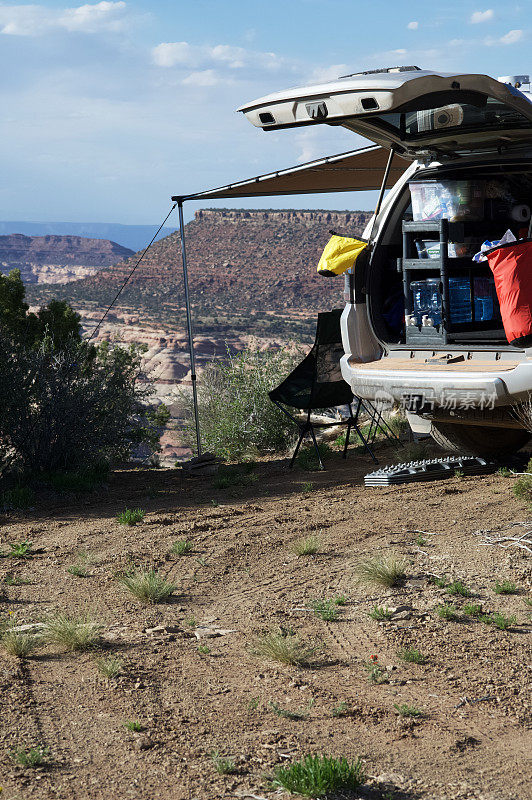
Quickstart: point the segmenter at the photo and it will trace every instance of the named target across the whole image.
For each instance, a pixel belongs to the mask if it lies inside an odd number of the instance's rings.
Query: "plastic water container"
[[[427,279],[418,281],[411,282],[410,287],[413,299],[413,315],[416,319],[417,326],[421,326],[423,316],[431,317],[435,326],[441,324],[441,304],[440,283],[439,279]]]
[[[457,181],[450,180],[437,182],[413,182],[409,184],[411,194],[413,221],[421,221],[447,219],[451,221],[482,220],[484,216],[484,207],[485,187],[482,181]]]
[[[474,277],[474,313],[475,321],[490,321],[494,319],[495,315],[495,309],[494,298],[495,288],[493,279],[485,277]]]
[[[449,291],[450,319],[453,324],[472,322],[471,303],[471,290],[469,278],[461,277],[449,278]]]

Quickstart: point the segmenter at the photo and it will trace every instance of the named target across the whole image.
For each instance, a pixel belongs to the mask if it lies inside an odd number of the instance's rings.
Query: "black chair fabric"
[[[341,340],[340,323],[342,310],[335,310],[318,314],[318,318],[315,342],[309,353],[281,384],[269,393],[270,398],[299,428],[300,436],[290,463],[292,467],[304,436],[310,433],[317,456],[320,468],[324,469],[314,431],[314,427],[330,427],[345,424],[347,428],[343,457],[347,455],[350,431],[354,428],[373,460],[377,461],[370,446],[380,426],[381,414],[367,401],[363,401],[354,395],[350,387],[342,378],[340,367],[340,359],[344,352]],[[310,412],[336,406],[348,406],[350,414],[346,419],[329,423],[312,424]],[[371,421],[370,431],[372,438],[364,437],[359,427],[358,420],[361,409],[369,414]],[[308,412],[306,419],[303,423],[291,415],[283,406],[287,406]]]

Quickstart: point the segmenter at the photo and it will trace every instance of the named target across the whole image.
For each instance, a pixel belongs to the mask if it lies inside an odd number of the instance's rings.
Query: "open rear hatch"
[[[407,66],[388,71],[361,73],[343,77],[331,83],[291,89],[266,96],[239,108],[254,125],[265,130],[271,130],[320,124],[341,125],[387,148],[393,146],[402,155],[411,159],[452,157],[532,142],[532,104],[525,94],[508,84],[504,84],[486,75],[437,73]]]

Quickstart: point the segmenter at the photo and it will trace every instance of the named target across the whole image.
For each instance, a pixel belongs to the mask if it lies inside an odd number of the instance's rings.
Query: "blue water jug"
[[[454,278],[449,278],[449,292],[450,318],[451,322],[456,324],[472,322],[471,301],[471,291],[469,278],[456,277]]]

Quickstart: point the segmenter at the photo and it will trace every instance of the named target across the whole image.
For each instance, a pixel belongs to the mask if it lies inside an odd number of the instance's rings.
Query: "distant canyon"
[[[332,230],[347,235],[360,235],[371,217],[369,211],[201,209],[185,227],[195,340],[195,350],[199,374],[207,362],[252,345],[262,348],[280,348],[290,341],[312,342],[318,312],[343,305],[343,279],[318,276],[315,267]],[[137,342],[146,345],[145,366],[156,386],[158,400],[168,403],[176,420],[179,415],[175,399],[176,388],[190,385],[190,367],[186,334],[180,236],[177,231],[154,243],[95,336],[97,341]],[[54,297],[67,301],[81,314],[85,331],[92,331],[141,255],[110,241],[71,236],[14,236],[0,236],[0,261],[2,272],[19,267],[27,286],[27,300],[35,307]],[[169,463],[188,454],[177,436],[169,431],[163,438],[163,463]]]

